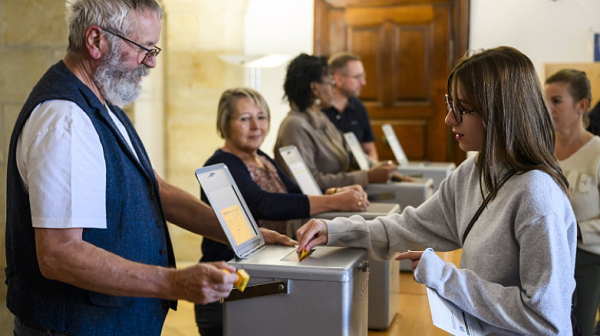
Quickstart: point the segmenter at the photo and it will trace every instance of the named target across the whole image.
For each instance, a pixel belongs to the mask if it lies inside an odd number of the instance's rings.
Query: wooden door
[[[376,139],[376,146],[381,160],[394,159],[393,154],[383,135],[381,125],[388,123],[392,125],[409,159],[414,160],[447,161],[460,162],[465,157],[453,139],[449,128],[444,122],[446,107],[444,100],[447,77],[456,59],[466,51],[468,43],[468,0],[315,0],[315,35],[314,50],[316,55],[329,55],[341,51],[349,51],[361,56],[367,76],[367,84],[363,89],[360,97],[368,109]]]

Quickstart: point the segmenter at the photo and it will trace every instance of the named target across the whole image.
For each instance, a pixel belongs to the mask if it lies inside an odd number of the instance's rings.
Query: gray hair
[[[124,35],[128,35],[131,30],[131,23],[130,16],[132,12],[139,11],[147,11],[155,13],[159,20],[162,19],[163,14],[161,6],[157,0],[66,0],[67,11],[68,39],[68,50],[73,51],[80,51],[84,49],[86,30],[93,25],[97,25],[103,28],[111,29]],[[107,34],[110,43],[115,44],[117,37]]]
[[[268,120],[270,121],[270,111],[266,101],[260,93],[250,88],[244,87],[240,87],[238,88],[228,89],[221,95],[218,106],[217,123],[216,122],[217,131],[221,138],[226,139],[229,137],[228,128],[229,122],[231,118],[235,113],[235,103],[241,98],[247,98],[255,104],[262,108],[267,115]]]

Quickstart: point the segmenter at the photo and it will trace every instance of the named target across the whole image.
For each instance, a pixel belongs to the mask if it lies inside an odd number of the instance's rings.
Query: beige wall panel
[[[0,78],[0,102],[13,102],[24,103],[30,92],[33,87],[50,66],[58,61],[63,55],[57,57],[57,50],[42,48],[0,48]]]
[[[6,220],[5,216],[6,212],[6,164],[0,164],[0,190],[0,263],[0,269],[4,270],[6,266],[5,249],[5,234]],[[0,330],[0,336],[8,336],[12,335],[12,328],[7,327],[13,325],[13,316],[7,308],[6,302],[7,287],[2,280],[0,283],[0,326],[4,326]]]
[[[247,0],[214,1],[206,0],[164,0],[165,16],[164,45],[166,46],[164,58],[165,116],[165,150],[166,180],[199,198],[199,185],[194,175],[194,171],[201,166],[223,142],[218,136],[215,129],[216,113],[219,97],[225,89],[244,84],[244,68],[227,64],[217,56],[221,54],[238,54],[244,51],[244,16]],[[195,262],[201,257],[200,249],[201,237],[173,226],[171,234],[178,263]]]
[[[15,120],[31,90],[48,67],[62,58],[66,44],[66,30],[64,17],[65,6],[63,1],[49,0],[0,0],[0,69],[0,151],[0,269],[4,269],[6,265],[5,253],[6,177],[6,162],[10,137]],[[7,336],[12,335],[13,316],[6,307],[6,287],[3,280],[0,285],[0,336]]]
[[[173,244],[175,256],[178,263],[178,268],[183,267],[182,263],[196,262],[200,260],[201,252],[200,245],[201,247],[202,237],[180,228],[177,226],[169,224],[169,231]]]
[[[8,148],[13,127],[21,108],[21,105],[11,104],[7,104],[0,107],[0,165],[5,167],[8,154]],[[4,195],[7,189],[3,188],[0,190],[0,194]],[[6,178],[0,178],[4,183]],[[0,212],[0,216],[4,214],[4,212]],[[0,176],[4,177],[6,175],[0,175]],[[1,217],[4,219],[4,216]]]
[[[220,50],[224,48],[238,48],[243,47],[243,35],[244,15],[248,0],[209,1],[211,0],[192,1],[168,0],[164,1],[167,14],[167,30],[169,35],[168,46],[172,49],[187,49]]]
[[[2,3],[3,8],[2,21],[4,27],[1,40],[6,46],[25,45],[47,46],[56,47],[64,45],[67,38],[67,30],[65,22],[65,17],[66,9],[64,1],[48,0],[4,0]]]
[[[569,68],[578,70],[586,72],[586,74],[590,81],[591,87],[592,101],[590,104],[590,109],[594,107],[600,100],[600,62],[596,62],[592,63],[549,63],[545,64],[544,71],[544,78],[548,78],[548,77],[562,69]]]

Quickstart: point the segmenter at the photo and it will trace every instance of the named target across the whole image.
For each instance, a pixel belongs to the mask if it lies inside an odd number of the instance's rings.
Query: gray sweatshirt
[[[402,214],[395,214],[368,221],[359,216],[328,221],[328,244],[366,248],[377,257],[390,258],[394,253],[422,247],[430,247],[438,251],[450,251],[463,248],[460,268],[441,259],[430,249],[424,253],[415,272],[416,280],[437,291],[439,295],[478,319],[488,335],[571,335],[570,308],[573,291],[575,287],[574,272],[576,244],[576,221],[567,197],[549,175],[538,170],[512,176],[498,192],[496,199],[490,202],[473,227],[465,243],[461,241],[466,227],[482,201],[479,174],[472,157],[459,166],[441,185],[439,191],[418,208],[407,207]]]

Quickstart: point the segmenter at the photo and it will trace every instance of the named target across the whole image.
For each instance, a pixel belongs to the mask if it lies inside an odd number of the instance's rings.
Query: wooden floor
[[[427,298],[424,286],[415,282],[412,277],[412,273],[406,272],[402,272],[400,276],[400,295],[399,293],[400,306],[399,311],[388,330],[384,331],[369,331],[369,336],[393,336],[403,335],[410,336],[414,335],[427,336],[448,335],[448,334],[432,325]],[[191,303],[180,301],[178,311],[175,312],[171,311],[167,317],[163,331],[162,336],[199,336],[198,331],[195,323],[193,307]]]

